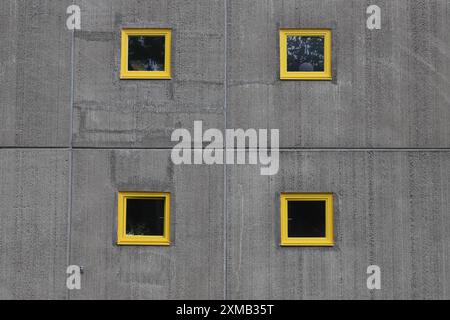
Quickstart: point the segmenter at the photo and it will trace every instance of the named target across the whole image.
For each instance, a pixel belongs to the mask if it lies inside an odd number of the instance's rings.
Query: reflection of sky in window
[[[164,71],[165,40],[165,36],[129,36],[128,61],[128,70],[133,71]]]
[[[312,36],[307,37],[303,36],[287,36],[287,71],[324,71],[324,38],[320,36]]]

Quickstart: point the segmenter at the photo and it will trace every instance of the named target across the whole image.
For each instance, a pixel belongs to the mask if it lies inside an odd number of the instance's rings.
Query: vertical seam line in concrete
[[[72,188],[73,174],[73,118],[74,96],[74,38],[75,29],[73,29],[71,33],[71,51],[70,56],[71,62],[70,79],[70,83],[69,124],[69,145],[68,152],[69,150],[68,167],[68,199],[67,222],[67,229],[66,262],[66,268],[70,265],[71,253],[71,228],[72,206],[73,186]],[[70,292],[69,288],[66,288],[66,299],[70,301]],[[75,4],[75,0],[73,0],[71,4]]]
[[[227,243],[227,226],[228,222],[227,201],[227,166],[224,160],[223,169],[223,186],[224,190],[223,192],[224,196],[223,201],[223,225],[224,231],[223,235],[224,239],[223,238],[224,243],[223,248],[224,251],[223,256],[223,286],[224,284],[223,291],[224,300],[228,299],[227,298],[227,252],[228,248]],[[228,42],[227,44],[228,31],[227,27],[228,21],[228,16],[227,12],[228,8],[228,0],[224,0],[224,107],[223,111],[224,115],[224,131],[227,127],[227,88],[228,84],[227,73],[227,54],[228,48],[227,49]],[[227,152],[225,148],[225,153]]]

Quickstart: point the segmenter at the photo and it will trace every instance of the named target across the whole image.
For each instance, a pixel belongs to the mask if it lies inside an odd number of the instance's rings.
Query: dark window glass
[[[325,201],[288,201],[288,237],[325,237]]]
[[[153,198],[151,199],[127,199],[126,210],[126,235],[164,235],[164,199]]]
[[[133,71],[164,71],[165,43],[165,36],[129,36],[128,51],[128,70]]]
[[[324,38],[319,36],[287,36],[287,71],[324,71]]]

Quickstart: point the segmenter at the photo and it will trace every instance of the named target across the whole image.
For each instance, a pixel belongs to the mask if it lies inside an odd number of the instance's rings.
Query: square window
[[[334,246],[333,233],[333,195],[328,193],[324,194],[312,193],[282,193],[280,198],[281,226],[281,246]]]
[[[118,244],[139,245],[170,245],[170,234],[169,230],[170,222],[170,193],[140,192],[119,192],[118,197]]]
[[[325,200],[315,201],[305,201],[291,200],[287,202],[288,208],[288,237],[325,237]]]
[[[165,61],[164,62],[165,52],[165,36],[128,36],[128,71],[164,71]]]
[[[171,79],[171,29],[123,29],[121,43],[121,66],[120,79]]]
[[[280,79],[296,80],[332,80],[331,69],[331,30],[325,29],[280,29]]]
[[[165,198],[126,198],[126,235],[160,236],[164,236],[164,206]]]

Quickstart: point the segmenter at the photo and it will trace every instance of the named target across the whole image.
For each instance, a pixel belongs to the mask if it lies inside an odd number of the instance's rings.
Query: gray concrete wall
[[[349,299],[450,299],[450,235],[450,97],[447,89],[450,76],[450,3],[446,0],[389,1],[321,0],[240,1],[236,0],[130,0],[7,0],[0,2],[0,212],[0,298],[13,299],[132,299],[200,298]],[[192,129],[194,120],[204,120],[204,128],[269,128],[280,129],[280,172],[273,177],[259,175],[259,166],[173,165],[170,159],[170,135],[175,128]],[[335,246],[331,248],[279,247],[279,194],[286,191],[335,193]],[[118,190],[169,191],[172,195],[171,247],[116,246],[117,198]],[[333,32],[333,81],[279,81],[278,28],[331,28]],[[173,31],[172,56],[173,80],[119,80],[120,31],[121,27],[170,27]],[[65,284],[67,264],[83,265],[82,290],[67,291]],[[81,7],[82,29],[73,33],[65,28],[67,6],[73,2]],[[366,267],[372,263],[381,266],[382,290],[369,291],[366,286]],[[371,4],[381,6],[382,30],[366,30],[366,7]]]
[[[66,20],[65,11],[72,1],[66,0],[56,1],[50,0],[18,1],[10,0],[0,1],[0,84],[0,146],[30,147],[55,146],[62,147],[68,145],[70,134],[69,124],[70,112],[71,80],[71,35],[65,27]]]
[[[280,146],[288,148],[303,147],[450,147],[450,97],[448,92],[450,39],[449,33],[450,13],[448,1],[407,1],[403,0],[371,1],[326,0],[304,1],[229,1],[228,12],[228,127],[280,128]],[[279,28],[332,28],[333,81],[279,81]],[[371,4],[378,4],[382,11],[382,30],[367,30],[366,25],[366,8]]]
[[[70,297],[78,299],[181,299],[221,299],[223,295],[224,264],[223,243],[223,169],[219,166],[174,166],[170,160],[170,150],[77,150],[74,154],[74,177],[71,243],[71,255],[70,260],[73,264],[84,265],[83,290],[71,291]],[[117,191],[141,191],[162,191],[171,193],[171,247],[125,246],[117,246]]]
[[[228,242],[227,261],[229,298],[242,299],[428,299],[450,298],[449,256],[450,244],[450,152],[382,151],[302,151],[290,150],[281,152],[280,171],[278,175],[271,177],[260,176],[258,168],[250,165],[230,166],[227,177],[228,185]],[[335,247],[330,248],[280,247],[279,193],[290,192],[334,192]],[[382,289],[370,291],[366,287],[367,265],[379,265],[382,273]]]
[[[68,152],[60,150],[0,150],[0,299],[64,299],[66,295],[67,242],[68,238],[67,226],[68,198]]]
[[[223,129],[224,81],[224,4],[222,0],[172,1],[139,1],[103,0],[101,1],[74,1],[85,11],[82,30],[75,33],[75,61],[74,140],[75,146],[102,147],[131,147],[162,148],[174,145],[170,140],[171,132],[176,128],[193,128],[193,120],[203,120],[205,126]],[[172,80],[156,80],[148,81],[119,79],[120,54],[120,33],[121,27],[163,27],[172,28]]]

